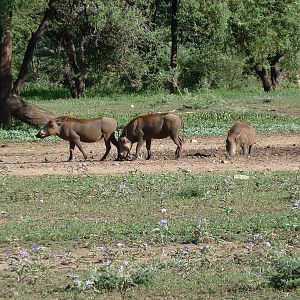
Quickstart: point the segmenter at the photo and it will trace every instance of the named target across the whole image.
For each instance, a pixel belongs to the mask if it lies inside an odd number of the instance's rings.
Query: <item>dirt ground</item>
[[[253,156],[249,157],[241,155],[235,157],[230,161],[226,160],[225,153],[225,136],[204,136],[192,138],[185,138],[181,159],[175,160],[174,155],[176,147],[170,139],[154,140],[152,144],[152,160],[145,161],[146,152],[145,145],[143,149],[143,156],[135,161],[115,161],[117,154],[114,146],[106,161],[101,163],[100,159],[105,150],[103,141],[91,144],[82,144],[88,155],[87,161],[83,161],[83,155],[75,148],[75,161],[66,163],[69,153],[69,147],[67,141],[50,142],[45,139],[34,142],[12,143],[0,144],[0,173],[15,175],[46,175],[83,174],[116,175],[131,172],[151,173],[185,171],[194,173],[231,170],[238,171],[256,170],[261,171],[291,170],[300,171],[300,133],[261,133],[257,135]]]

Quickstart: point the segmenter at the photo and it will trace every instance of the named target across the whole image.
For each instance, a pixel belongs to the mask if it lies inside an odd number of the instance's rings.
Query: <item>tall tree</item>
[[[0,20],[0,125],[9,125],[11,121],[11,116],[8,108],[7,101],[11,91],[12,83],[11,65],[12,63],[12,6],[11,2],[7,1],[1,1]]]
[[[177,62],[177,29],[178,25],[177,16],[178,4],[178,0],[171,0],[171,59],[170,64],[172,76],[171,86],[170,88],[170,92],[174,94],[177,93],[178,89],[178,83]]]
[[[36,31],[33,33],[28,43],[25,54],[24,55],[23,62],[20,69],[18,77],[14,84],[12,91],[12,95],[19,96],[20,94],[21,88],[28,74],[29,64],[31,60],[37,43],[47,30],[49,26],[51,20],[53,19],[57,4],[58,4],[59,0],[50,0],[49,5],[44,14],[44,16]]]
[[[300,45],[298,37],[300,34],[300,25],[299,21],[300,5],[299,1],[282,0],[282,1],[271,0],[249,1],[245,0],[233,1],[229,0],[229,6],[232,14],[229,23],[232,36],[239,48],[246,56],[249,64],[255,71],[261,80],[265,91],[270,91],[276,88],[278,84],[279,70],[278,66],[280,61],[284,61],[285,57],[293,57],[297,56],[300,50]]]
[[[13,1],[3,1],[1,2],[0,21],[0,125],[9,125],[11,122],[11,115],[28,123],[37,124],[42,124],[54,116],[54,114],[36,106],[27,103],[19,99],[15,96],[12,96],[12,76],[11,72],[12,66],[12,25],[13,5],[17,4]],[[28,65],[32,57],[35,46],[38,40],[43,34],[47,28],[50,19],[53,13],[52,14],[53,7],[60,1],[56,0],[49,0],[49,7],[46,11],[43,20],[41,24],[30,40],[26,51],[18,79],[16,82],[14,92],[18,95],[28,72]]]

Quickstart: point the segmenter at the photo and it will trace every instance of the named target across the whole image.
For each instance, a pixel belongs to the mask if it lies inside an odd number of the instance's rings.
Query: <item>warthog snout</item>
[[[36,135],[37,138],[44,138],[48,135],[46,133],[43,129],[39,131]]]
[[[127,158],[130,153],[132,146],[132,144],[127,137],[122,137],[122,139],[121,137],[119,141],[120,149],[120,158],[123,159]]]

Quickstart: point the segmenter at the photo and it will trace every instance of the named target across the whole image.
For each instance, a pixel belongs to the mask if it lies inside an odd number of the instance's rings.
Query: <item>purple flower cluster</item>
[[[167,226],[168,224],[168,220],[166,219],[161,219],[160,221],[160,225],[163,226]]]
[[[20,257],[25,257],[27,253],[26,249],[20,249],[16,252],[18,253]]]
[[[33,244],[31,250],[32,253],[38,253],[39,252],[41,248],[38,244],[34,243]]]

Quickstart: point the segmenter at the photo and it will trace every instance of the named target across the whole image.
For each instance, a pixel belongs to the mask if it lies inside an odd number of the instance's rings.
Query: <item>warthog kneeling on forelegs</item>
[[[106,147],[106,151],[101,160],[105,159],[110,151],[111,147],[111,143],[115,145],[118,151],[118,159],[119,157],[119,146],[118,142],[115,137],[115,132],[117,128],[117,123],[114,119],[110,118],[102,118],[82,119],[65,116],[61,116],[51,120],[37,133],[36,137],[40,138],[44,138],[52,135],[56,135],[65,140],[69,141],[70,147],[70,155],[68,161],[70,161],[73,159],[75,146],[77,146],[83,155],[85,160],[88,158],[82,147],[81,142],[90,143],[100,140],[103,136]]]
[[[136,151],[133,159],[137,158],[143,144],[146,140],[146,146],[148,154],[147,159],[150,159],[151,155],[151,139],[161,139],[169,137],[173,140],[177,147],[175,154],[176,159],[180,157],[182,146],[182,140],[179,136],[180,130],[183,124],[182,120],[177,116],[173,114],[169,113],[154,113],[152,114],[139,116],[130,121],[125,127],[119,139],[120,147],[120,153],[123,158],[127,158],[131,150],[133,143],[137,143]]]
[[[238,153],[239,149],[242,148],[243,152],[244,155],[251,154],[253,147],[255,134],[255,130],[253,128],[250,123],[246,123],[236,122],[230,129],[227,136],[226,143],[226,151],[228,156],[231,157]]]

